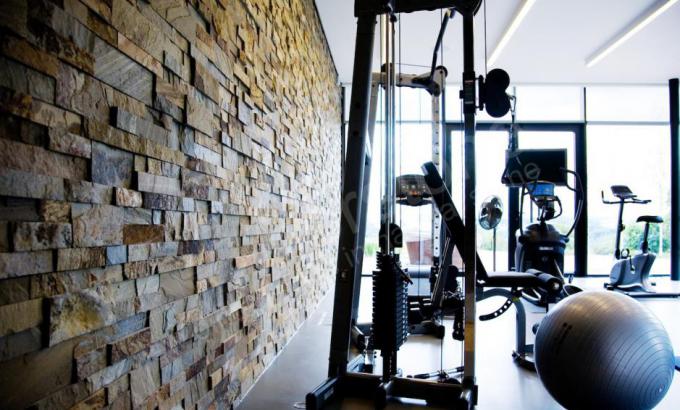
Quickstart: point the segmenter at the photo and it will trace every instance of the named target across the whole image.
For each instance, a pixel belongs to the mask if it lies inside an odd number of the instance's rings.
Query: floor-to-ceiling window
[[[668,109],[668,95],[666,86],[637,86],[633,87],[613,86],[586,87],[563,85],[532,85],[515,87],[511,90],[517,97],[517,116],[520,148],[567,148],[569,168],[586,170],[583,177],[587,184],[584,234],[580,239],[584,244],[581,257],[587,267],[583,273],[591,275],[607,275],[613,262],[617,215],[615,207],[603,205],[600,191],[608,192],[612,184],[627,184],[642,198],[651,199],[651,203],[644,206],[629,206],[624,214],[624,222],[627,227],[622,236],[622,244],[634,253],[639,248],[644,226],[635,222],[639,215],[658,215],[664,218],[664,224],[652,226],[650,233],[650,249],[657,254],[657,261],[651,273],[667,275],[670,270],[670,175]],[[508,118],[491,121],[483,114],[478,117],[478,178],[492,168],[493,154],[479,160],[479,150],[489,152],[486,133],[488,129],[507,132]],[[565,206],[565,213],[553,222],[560,231],[566,231],[573,221],[576,202],[567,188],[558,188],[557,192]],[[452,130],[460,129],[461,114],[457,88],[451,87],[447,100],[447,119]],[[564,271],[575,270],[575,237],[568,244]],[[455,131],[452,135],[454,175],[460,174],[462,156],[454,156],[461,137]],[[579,144],[574,132],[554,129],[570,128],[570,124],[586,136]],[[525,206],[524,221],[531,221],[531,209]],[[577,167],[576,147],[585,153]],[[454,194],[461,195],[462,185],[454,188]],[[501,252],[508,251],[499,246]]]
[[[670,177],[668,109],[668,92],[665,86],[626,86],[519,85],[508,90],[517,96],[517,116],[520,148],[567,148],[569,168],[584,170],[587,183],[587,198],[582,257],[587,263],[586,273],[590,275],[608,275],[613,259],[617,209],[601,204],[601,190],[607,194],[612,184],[626,184],[641,197],[653,200],[649,205],[628,207],[624,215],[623,245],[634,251],[639,245],[643,227],[634,222],[639,215],[650,214],[663,216],[664,224],[653,227],[650,234],[650,249],[659,255],[652,274],[669,274],[670,224]],[[399,90],[397,109],[397,164],[396,174],[419,173],[421,164],[431,158],[431,130],[430,97],[424,90]],[[507,188],[500,183],[510,120],[510,116],[495,120],[480,112],[477,142],[478,183],[475,208],[489,195],[498,195],[506,202]],[[462,209],[462,149],[460,132],[454,127],[462,121],[457,86],[448,86],[446,96],[446,119],[449,125],[447,137],[460,156],[452,158],[452,194],[457,205]],[[366,247],[368,257],[375,254],[379,224],[382,138],[379,107],[374,152]],[[428,241],[431,237],[431,209],[426,207],[407,209],[399,206],[397,217],[403,228],[406,241],[417,245],[418,255],[427,254]],[[564,214],[553,223],[561,230],[568,229],[574,216],[575,198],[565,187],[557,190],[565,206]],[[508,223],[504,218],[497,232],[497,269],[507,269]],[[492,233],[479,229],[480,253],[485,264],[492,265]],[[575,237],[568,246],[565,271],[575,270]],[[580,147],[586,154],[579,160],[575,133],[569,129],[570,124],[586,133]],[[404,249],[403,261],[408,264],[416,260]],[[531,221],[531,210],[526,208],[524,223]],[[364,272],[373,268],[372,258],[364,266]],[[566,126],[566,130],[554,130],[555,125]]]
[[[643,224],[635,223],[639,215],[658,215],[664,218],[664,224],[651,226],[649,248],[658,255],[651,274],[670,274],[670,140],[668,94],[666,87],[621,87],[605,86],[587,88],[587,123],[589,204],[588,209],[588,264],[590,274],[608,274],[611,267],[614,253],[618,206],[604,205],[601,200],[602,192],[611,200],[610,189],[611,185],[626,185],[642,199],[649,199],[653,202],[646,205],[626,205],[623,221],[626,228],[622,234],[622,247],[630,249],[632,254],[639,248],[643,233]]]

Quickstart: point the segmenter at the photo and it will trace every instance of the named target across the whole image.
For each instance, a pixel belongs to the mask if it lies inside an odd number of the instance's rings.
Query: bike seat
[[[640,216],[637,218],[637,222],[650,223],[663,223],[663,218],[659,216],[653,215],[643,215],[645,216]]]

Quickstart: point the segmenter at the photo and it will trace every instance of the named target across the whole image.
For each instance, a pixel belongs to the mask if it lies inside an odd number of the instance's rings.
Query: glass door
[[[491,195],[500,196],[504,206],[504,214],[496,233],[496,270],[514,270],[515,239],[520,225],[517,218],[519,210],[519,189],[510,189],[501,183],[501,177],[505,167],[505,155],[509,140],[510,124],[504,123],[477,123],[476,143],[477,184],[474,201],[475,206],[478,212],[483,201]],[[584,133],[581,124],[554,124],[528,123],[517,125],[518,133],[518,144],[520,149],[567,149],[567,168],[579,173],[584,187],[583,200],[587,204],[587,185],[584,144]],[[450,123],[447,128],[450,139],[448,146],[449,154],[448,166],[452,180],[451,191],[455,203],[462,215],[465,202],[463,197],[464,177],[464,148],[461,124]],[[578,276],[586,274],[587,218],[587,210],[584,205],[579,221],[570,237],[565,257],[565,273],[574,273]],[[577,195],[566,187],[557,187],[556,194],[560,197],[563,208],[562,215],[550,222],[562,233],[566,234],[574,222],[577,200]],[[478,247],[481,259],[488,271],[493,269],[493,231],[487,231],[478,226]],[[534,221],[536,213],[528,200],[524,203],[523,216],[523,227]],[[574,187],[576,183],[573,176],[569,176],[569,186]],[[510,209],[514,209],[514,219],[510,217]]]

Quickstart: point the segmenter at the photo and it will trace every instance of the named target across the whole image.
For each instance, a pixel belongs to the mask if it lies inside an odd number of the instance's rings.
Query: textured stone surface
[[[148,105],[151,105],[152,82],[152,74],[134,61],[102,40],[96,39],[94,47],[95,64],[94,73],[97,78],[117,89],[143,102]]]
[[[79,380],[82,380],[105,368],[107,365],[107,357],[106,350],[102,348],[94,350],[88,351],[84,353],[78,353],[74,354],[76,369],[76,375]]]
[[[0,253],[0,279],[30,275],[38,273],[43,273],[53,271],[53,257],[51,251],[38,251],[36,252],[4,253]]]
[[[59,249],[57,255],[57,263],[56,270],[59,271],[85,269],[95,267],[100,267],[106,265],[106,252],[105,248],[78,248],[74,249]]]
[[[84,179],[86,173],[87,165],[84,159],[65,156],[61,154],[52,152],[30,145],[3,139],[0,139],[0,152],[4,152],[8,155],[0,155],[0,167],[13,169],[45,175],[57,176],[70,179]]]
[[[49,149],[55,151],[80,157],[89,158],[91,157],[91,146],[92,144],[90,140],[81,136],[68,132],[64,130],[52,129],[49,135]]]
[[[94,205],[74,204],[72,207],[73,229],[73,242],[75,247],[85,247],[111,245],[118,245],[123,243],[123,223],[124,213],[122,208],[106,205]]]
[[[0,336],[5,336],[14,333],[18,333],[24,330],[40,325],[43,320],[43,302],[40,298],[10,305],[0,306]]]
[[[43,346],[42,341],[42,333],[39,327],[33,327],[24,331],[5,336],[6,337],[0,337],[0,361],[4,362],[17,357],[40,350]]]
[[[160,292],[170,301],[193,294],[195,290],[194,275],[191,269],[187,269],[183,270],[162,274],[160,276]]]
[[[66,248],[72,246],[72,232],[70,224],[62,223],[53,223],[25,222],[25,223],[16,223],[13,238],[14,250],[21,251],[39,250],[61,248]]]
[[[208,109],[199,101],[194,98],[189,97],[187,100],[187,105],[186,109],[187,113],[187,120],[188,124],[202,132],[209,135],[213,133],[213,122],[212,120],[213,116],[209,109]]]
[[[115,192],[115,199],[116,205],[120,206],[129,207],[141,207],[143,203],[142,200],[142,196],[140,192],[118,187],[116,187]]]
[[[111,363],[115,363],[125,358],[141,351],[149,347],[151,343],[151,336],[150,329],[146,327],[146,329],[130,335],[109,345],[109,355]]]
[[[133,155],[127,152],[110,147],[100,143],[92,142],[92,181],[104,185],[112,185],[124,187],[129,187],[132,179],[132,171]]]
[[[52,347],[24,355],[2,363],[3,370],[0,374],[0,389],[3,408],[25,408],[39,399],[45,397],[58,390],[66,387],[72,382],[73,370],[73,351],[76,341],[70,340]]]
[[[58,344],[58,342],[78,336],[114,323],[118,320],[110,303],[103,297],[95,292],[84,292],[84,291],[56,297],[52,299],[50,305],[50,320],[49,341],[50,345]]]
[[[16,197],[33,198],[59,200],[64,200],[65,196],[64,183],[62,178],[32,174],[27,172],[0,168],[0,195]]]
[[[159,242],[163,241],[165,237],[163,225],[125,225],[123,235],[124,244],[134,244],[154,242]]]
[[[117,127],[125,131],[154,141],[163,145],[167,145],[168,141],[168,131],[162,127],[155,124],[151,121],[143,118],[138,117],[116,106],[112,111],[111,115],[112,117],[111,122]]]
[[[121,264],[127,262],[127,247],[123,245],[117,246],[111,246],[106,248],[106,265],[112,265]]]
[[[142,172],[137,172],[137,189],[143,192],[147,192],[177,196],[181,196],[182,194],[180,186],[180,180],[178,179],[155,175]]]
[[[47,222],[70,222],[70,204],[67,202],[53,201],[49,200],[41,201],[40,208],[40,215],[43,220]]]
[[[54,102],[54,80],[31,69],[25,69],[20,64],[0,56],[0,86],[15,90],[35,97],[48,102]]]
[[[72,202],[77,202],[97,204],[110,204],[112,199],[112,188],[105,185],[85,181],[65,180],[64,183],[65,199]]]
[[[337,237],[339,210],[340,148],[340,96],[336,75],[312,0],[273,2],[185,0],[7,0],[0,3],[0,323],[0,408],[73,409],[97,408],[226,409],[233,407],[284,345],[330,285],[333,278]]]
[[[132,402],[135,407],[140,406],[144,401],[148,397],[160,386],[160,371],[158,361],[156,360],[145,366],[132,372],[131,371],[130,380],[132,395]]]

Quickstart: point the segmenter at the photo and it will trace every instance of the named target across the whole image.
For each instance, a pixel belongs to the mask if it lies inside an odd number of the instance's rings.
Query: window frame
[[[571,132],[574,136],[575,171],[580,175],[583,188],[582,199],[586,205],[588,198],[586,135],[586,122],[517,122],[515,126],[518,132]],[[581,277],[598,275],[587,275],[587,229],[588,223],[587,206],[584,206],[582,213],[574,231],[574,251],[575,263],[574,276]],[[443,167],[444,178],[450,190],[451,187],[450,170],[452,165],[453,147],[450,136],[452,132],[461,132],[463,128],[462,124],[455,122],[447,122],[444,127],[446,140],[442,146],[443,152]],[[514,267],[514,254],[516,247],[515,233],[519,228],[519,219],[510,217],[508,233],[508,267]],[[508,188],[507,203],[508,215],[517,215],[519,211],[519,188]],[[507,122],[481,122],[477,124],[477,131],[506,131],[509,135],[511,124]],[[579,199],[575,193],[575,203]]]

